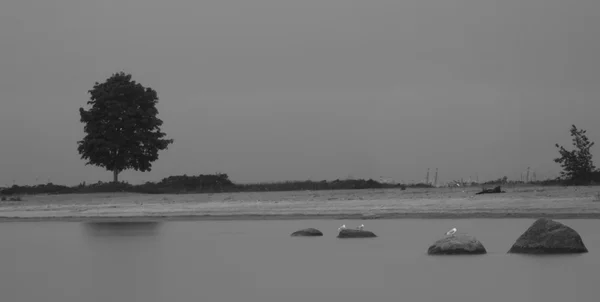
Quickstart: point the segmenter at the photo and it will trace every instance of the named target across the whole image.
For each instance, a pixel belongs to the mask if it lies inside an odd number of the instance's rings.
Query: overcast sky
[[[561,168],[552,160],[558,155],[554,143],[570,145],[569,130],[571,123],[588,130],[590,139],[600,142],[600,0],[302,0],[123,0],[119,1],[59,0],[7,0],[0,3],[0,186],[48,181],[70,184],[112,180],[111,172],[85,165],[76,151],[76,142],[84,136],[78,111],[89,99],[88,90],[120,70],[132,74],[134,80],[157,90],[163,129],[175,142],[146,173],[127,171],[120,178],[134,183],[159,180],[170,175],[224,172],[238,182],[357,177],[389,177],[404,182],[422,180],[428,168],[439,168],[440,181],[479,176],[481,181],[506,176],[515,179],[530,165],[540,178],[555,177]],[[600,146],[592,150],[600,161]]]

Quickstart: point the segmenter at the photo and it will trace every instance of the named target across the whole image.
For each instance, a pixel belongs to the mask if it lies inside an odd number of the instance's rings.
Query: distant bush
[[[271,191],[290,191],[313,190],[339,190],[362,189],[372,189],[395,188],[405,189],[406,187],[400,184],[393,184],[381,183],[372,179],[365,180],[363,179],[352,179],[340,180],[338,179],[333,181],[328,181],[324,180],[320,181],[312,181],[308,180],[304,181],[291,181],[268,183],[246,184],[236,185],[235,188],[238,191],[250,192]]]
[[[268,183],[244,184],[235,184],[230,180],[228,174],[217,174],[190,176],[184,175],[167,177],[158,182],[148,182],[144,184],[134,185],[124,182],[100,182],[93,184],[84,183],[71,187],[49,183],[44,185],[26,186],[13,185],[12,187],[0,190],[0,194],[4,195],[45,194],[95,193],[124,192],[155,194],[213,193],[222,192],[249,192],[282,191],[325,190],[370,189],[397,188],[406,189],[407,185],[381,183],[372,179],[352,179],[328,181],[291,181]]]
[[[568,185],[568,181],[560,179],[559,178],[542,180],[523,182],[525,181],[518,181],[508,180],[507,177],[504,177],[499,179],[485,182],[480,185],[489,186],[495,185],[493,186],[500,185],[509,187],[522,186],[557,186]]]
[[[30,194],[55,194],[72,193],[73,189],[69,187],[61,185],[55,185],[51,183],[46,184],[42,184],[33,186],[22,186],[14,185],[11,187],[1,190],[0,194],[5,195]]]
[[[413,183],[415,184],[410,184],[405,187],[412,188],[434,188],[435,186],[431,184],[427,183]]]

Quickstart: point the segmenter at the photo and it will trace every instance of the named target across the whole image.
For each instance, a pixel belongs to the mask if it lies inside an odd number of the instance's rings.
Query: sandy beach
[[[0,221],[82,221],[105,220],[217,220],[284,219],[360,219],[425,218],[534,218],[542,216],[559,219],[578,218],[600,218],[600,202],[597,197],[600,187],[517,187],[504,189],[507,193],[475,195],[479,188],[460,188],[410,189],[403,191],[398,189],[374,190],[316,191],[230,193],[208,194],[154,195],[122,193],[79,194],[22,196],[23,201],[4,201],[0,203]]]

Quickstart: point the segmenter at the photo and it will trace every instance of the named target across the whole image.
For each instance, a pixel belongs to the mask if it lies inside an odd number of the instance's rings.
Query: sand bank
[[[596,201],[600,187],[522,187],[518,188],[506,188],[507,193],[476,195],[477,187],[465,190],[451,189],[367,190],[244,193],[153,195],[120,193],[23,196],[23,202],[0,202],[0,221],[78,221],[109,220],[249,220],[286,219],[387,219],[410,218],[536,218],[542,216],[558,219],[579,218],[600,219],[600,201]]]

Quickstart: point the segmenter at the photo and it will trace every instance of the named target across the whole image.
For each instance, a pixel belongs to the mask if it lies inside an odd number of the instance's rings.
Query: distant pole
[[[430,171],[429,167],[427,170],[426,179],[425,183],[428,184],[429,184],[429,169]]]
[[[437,188],[438,182],[438,168],[436,168],[435,175],[434,186],[436,186]]]

